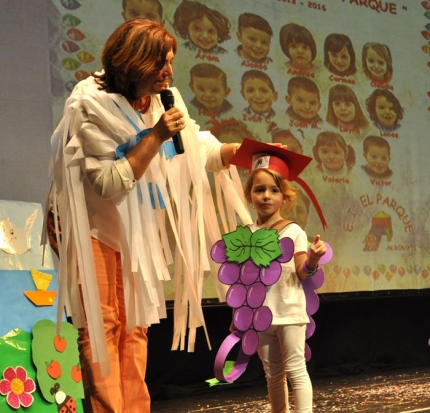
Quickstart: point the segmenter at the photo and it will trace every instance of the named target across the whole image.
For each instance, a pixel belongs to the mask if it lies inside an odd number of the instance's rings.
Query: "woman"
[[[222,144],[209,133],[200,132],[189,116],[180,94],[174,88],[175,106],[165,112],[158,94],[168,87],[168,80],[173,74],[172,64],[176,51],[176,40],[159,24],[148,20],[136,19],[122,23],[109,38],[102,53],[103,70],[78,84],[67,101],[63,118],[51,140],[54,155],[52,172],[53,182],[51,201],[61,217],[60,269],[60,312],[66,304],[74,324],[79,330],[79,344],[87,409],[94,412],[150,412],[150,398],[144,381],[147,356],[147,327],[166,315],[162,281],[170,278],[167,266],[173,262],[165,227],[170,226],[177,244],[175,254],[175,271],[177,283],[177,298],[175,306],[175,331],[172,349],[183,348],[187,320],[190,316],[191,335],[204,322],[200,304],[203,272],[209,269],[208,249],[220,236],[209,185],[205,170],[219,171],[226,167],[239,144]],[[181,132],[186,153],[176,156],[170,137]],[[224,175],[221,180],[226,185],[232,184]],[[181,276],[182,268],[186,268],[184,281]],[[193,341],[189,340],[189,350],[193,350]],[[244,221],[251,219],[242,211]]]

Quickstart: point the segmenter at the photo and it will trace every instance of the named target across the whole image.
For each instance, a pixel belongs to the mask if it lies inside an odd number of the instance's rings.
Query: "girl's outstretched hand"
[[[309,258],[318,261],[326,252],[326,247],[325,243],[321,240],[320,235],[316,235],[314,240],[310,246],[309,249]]]

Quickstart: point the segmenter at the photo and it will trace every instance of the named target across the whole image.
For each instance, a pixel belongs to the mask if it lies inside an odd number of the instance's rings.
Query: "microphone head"
[[[174,104],[174,97],[172,91],[169,89],[165,89],[161,91],[160,94],[161,101],[164,107],[172,107]]]

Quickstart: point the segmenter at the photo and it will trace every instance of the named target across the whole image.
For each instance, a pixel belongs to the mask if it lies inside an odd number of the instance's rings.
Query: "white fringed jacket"
[[[159,97],[153,97],[148,112],[140,116],[123,96],[99,90],[92,76],[77,85],[66,102],[63,118],[51,138],[52,157],[50,171],[51,186],[47,206],[51,205],[61,218],[60,264],[58,274],[60,286],[59,303],[59,321],[64,308],[71,317],[76,328],[85,326],[85,318],[78,289],[81,284],[84,305],[94,357],[100,364],[103,374],[109,374],[109,364],[91,244],[92,236],[121,253],[128,329],[138,326],[147,327],[167,316],[162,281],[170,279],[168,265],[174,263],[175,291],[173,349],[184,348],[188,319],[189,323],[188,351],[193,351],[197,327],[203,326],[206,330],[201,304],[204,272],[212,270],[212,275],[217,273],[209,256],[210,247],[221,238],[219,217],[228,233],[236,228],[236,212],[244,224],[252,223],[242,193],[242,187],[235,167],[223,168],[220,153],[221,143],[208,132],[200,132],[197,124],[192,120],[178,91],[172,87],[176,105],[184,114],[186,127],[181,133],[185,150],[184,154],[171,156],[171,140],[163,145],[140,180],[135,182],[130,165],[120,151],[127,142],[130,149],[135,145],[138,132],[151,127],[158,121],[164,110]],[[214,172],[217,194],[223,192],[225,201],[218,198],[218,218],[206,171]],[[177,246],[173,256],[169,246],[166,226],[172,228]],[[219,299],[225,301],[225,289],[216,281]]]

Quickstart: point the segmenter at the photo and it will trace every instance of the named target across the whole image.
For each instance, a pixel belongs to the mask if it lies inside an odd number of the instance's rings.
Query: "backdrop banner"
[[[125,19],[138,15],[149,16],[160,21],[178,40],[178,50],[175,60],[172,84],[180,90],[191,114],[203,130],[209,130],[223,142],[237,142],[247,137],[266,142],[284,142],[292,150],[312,157],[313,161],[301,175],[318,197],[329,228],[324,231],[316,213],[303,193],[294,210],[285,213],[305,228],[310,239],[319,233],[333,247],[334,257],[325,268],[326,280],[318,293],[331,293],[430,288],[430,191],[426,179],[430,171],[427,160],[429,151],[430,105],[430,1],[330,0],[309,1],[287,0],[202,0],[198,1],[150,0],[139,2],[123,0],[52,0],[50,8],[51,66],[54,124],[60,120],[65,100],[76,83],[100,68],[99,54],[108,36]],[[212,277],[208,277],[204,295],[208,298],[217,296],[211,286]]]

